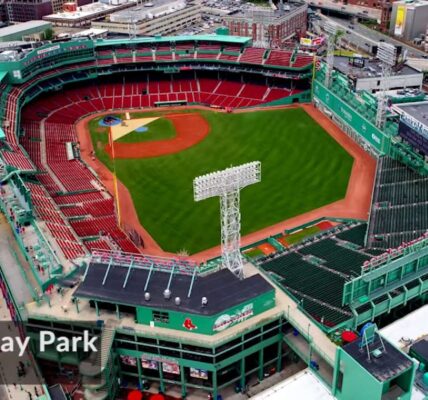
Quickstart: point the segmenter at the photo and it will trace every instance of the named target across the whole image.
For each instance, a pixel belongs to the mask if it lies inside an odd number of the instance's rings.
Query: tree
[[[334,43],[336,47],[338,43],[339,42],[341,37],[345,35],[345,31],[341,30],[337,30],[335,35],[334,38]]]
[[[54,36],[54,32],[52,28],[47,28],[44,32],[44,39],[47,40],[51,40],[53,37]]]

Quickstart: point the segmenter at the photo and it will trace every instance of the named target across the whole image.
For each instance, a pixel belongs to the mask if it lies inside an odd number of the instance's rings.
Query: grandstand
[[[397,247],[404,243],[418,238],[428,230],[428,177],[420,175],[401,163],[388,157],[383,157],[379,159],[368,235],[368,243],[370,247],[384,250]]]
[[[346,225],[346,224],[319,234],[290,249],[257,260],[258,265],[269,274],[273,275],[274,279],[301,304],[302,308],[327,327],[335,326],[352,318],[352,313],[349,307],[342,307],[342,300],[344,283],[354,277],[359,275],[361,265],[373,256],[364,252],[363,246],[367,225],[359,222]]]
[[[201,105],[229,110],[309,101],[312,57],[292,51],[252,47],[249,38],[218,36],[73,41],[43,45],[37,49],[16,52],[14,60],[0,63],[0,120],[0,177],[2,184],[0,205],[24,258],[0,267],[1,288],[9,300],[16,321],[25,319],[27,331],[35,337],[47,326],[58,332],[72,333],[83,329],[82,320],[91,324],[92,334],[100,335],[103,356],[69,355],[63,360],[55,351],[34,354],[44,369],[78,368],[82,380],[85,399],[115,399],[121,381],[132,387],[141,387],[142,382],[152,381],[155,390],[183,396],[228,393],[245,390],[249,382],[261,382],[268,374],[307,363],[341,399],[351,398],[356,390],[343,376],[343,366],[356,372],[363,392],[379,371],[358,359],[360,353],[342,341],[341,334],[350,330],[357,332],[368,320],[382,324],[424,303],[428,289],[428,231],[426,162],[413,148],[397,139],[398,119],[390,115],[385,130],[376,129],[374,99],[368,94],[353,94],[346,79],[336,72],[332,89],[323,86],[323,68],[313,84],[315,104],[330,115],[352,137],[379,160],[369,219],[348,220],[325,216],[329,223],[292,245],[278,239],[284,232],[261,241],[270,245],[268,255],[258,256],[245,266],[246,279],[240,281],[227,270],[221,270],[217,259],[199,265],[183,256],[157,257],[145,254],[118,225],[113,198],[81,158],[74,124],[83,116],[111,110],[139,110],[158,106]],[[371,399],[391,398],[399,382],[402,398],[410,398],[414,366],[403,354],[390,351],[386,368],[388,383],[377,381],[379,396],[363,395]],[[17,265],[27,280],[22,287],[6,275]],[[29,291],[25,302],[13,299],[17,292]],[[317,220],[292,229],[296,233],[321,221]]]

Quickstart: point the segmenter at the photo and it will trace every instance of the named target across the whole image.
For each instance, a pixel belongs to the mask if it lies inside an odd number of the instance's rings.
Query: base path
[[[269,109],[292,108],[301,107],[354,158],[354,162],[345,198],[309,212],[289,219],[242,237],[242,247],[250,244],[276,234],[322,217],[329,217],[350,218],[367,220],[370,210],[372,190],[376,171],[376,161],[343,132],[333,121],[323,114],[311,104],[304,104],[269,108],[265,107],[248,110],[237,110],[233,112],[249,112]],[[119,196],[122,220],[126,222],[126,226],[136,230],[144,240],[144,252],[149,254],[169,256],[173,254],[163,251],[160,247],[140,223],[131,197],[127,188],[119,182]],[[112,174],[100,161],[91,157],[93,148],[87,123],[96,116],[92,115],[79,121],[76,126],[80,144],[82,158],[94,169],[109,192],[114,193]],[[153,152],[139,157],[150,157],[178,152],[190,147],[179,141],[175,142],[177,146],[187,146],[177,148],[167,143],[174,142],[176,138],[165,141],[140,143],[144,145],[153,145]],[[178,133],[182,129],[187,129],[189,136],[193,136],[194,127],[180,117],[186,115],[190,116],[199,114],[193,113],[191,114],[167,114],[163,117],[171,118]],[[202,262],[221,254],[220,245],[191,256],[194,261]],[[195,109],[207,109],[211,111],[225,112],[202,107],[191,107]],[[155,143],[163,142],[162,149],[158,150]],[[197,143],[209,133],[209,124],[205,134]],[[131,158],[128,148],[125,158]],[[117,148],[115,143],[115,152],[117,155]],[[107,112],[96,115],[110,114]],[[133,112],[137,110],[122,110]]]
[[[168,119],[173,123],[177,135],[171,139],[147,142],[135,143],[122,143],[114,142],[114,148],[115,158],[125,159],[134,158],[140,158],[155,157],[180,152],[195,145],[204,139],[210,133],[210,126],[200,113],[182,113],[180,114],[167,114],[162,117]],[[111,146],[107,144],[106,149],[107,153],[111,156]]]

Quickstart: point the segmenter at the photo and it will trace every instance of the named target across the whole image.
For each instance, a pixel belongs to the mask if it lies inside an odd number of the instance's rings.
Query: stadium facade
[[[114,399],[121,385],[144,387],[149,381],[158,391],[184,396],[228,395],[235,390],[242,391],[255,379],[262,381],[270,374],[301,364],[308,365],[338,399],[366,398],[371,399],[397,398],[410,400],[417,371],[413,360],[381,338],[370,321],[381,326],[426,303],[428,289],[428,230],[426,174],[428,169],[423,151],[404,134],[399,135],[400,115],[389,115],[385,130],[375,127],[376,103],[368,92],[353,93],[346,76],[335,70],[331,87],[324,86],[324,64],[312,84],[313,102],[379,162],[368,221],[336,219],[334,226],[287,249],[273,237],[266,239],[278,249],[274,254],[253,258],[245,265],[245,279],[240,280],[221,268],[217,259],[198,266],[184,256],[167,258],[142,255],[129,237],[117,227],[111,196],[93,182],[95,177],[80,162],[75,134],[66,128],[82,116],[104,110],[194,104],[233,108],[309,102],[311,98],[312,57],[295,52],[254,48],[249,38],[217,35],[125,40],[86,40],[52,43],[30,50],[19,49],[0,56],[2,128],[1,169],[2,194],[0,204],[22,253],[14,263],[1,263],[1,287],[14,321],[24,323],[25,331],[36,343],[43,328],[71,336],[88,329],[101,340],[101,353],[60,353],[53,348],[43,352],[32,349],[42,369],[53,366],[80,372],[86,399]],[[142,76],[147,86],[126,92],[127,76]],[[362,337],[347,344],[340,335],[353,329]],[[101,93],[87,88],[92,81],[112,86]],[[59,104],[48,99],[60,90],[68,100]],[[81,220],[74,218],[80,206],[89,217]],[[12,276],[17,268],[22,274],[23,284]],[[210,87],[210,80],[222,81]]]

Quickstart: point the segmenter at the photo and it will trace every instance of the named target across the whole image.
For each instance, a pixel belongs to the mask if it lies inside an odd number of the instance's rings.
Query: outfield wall
[[[316,79],[313,83],[314,99],[317,100],[332,113],[338,118],[348,125],[355,132],[368,144],[374,148],[379,154],[383,155],[388,154],[391,147],[390,138],[369,121],[363,117],[336,95],[319,82]]]

